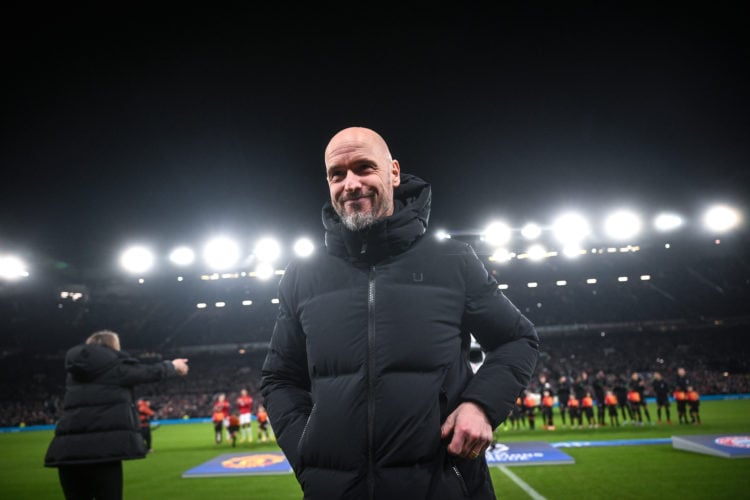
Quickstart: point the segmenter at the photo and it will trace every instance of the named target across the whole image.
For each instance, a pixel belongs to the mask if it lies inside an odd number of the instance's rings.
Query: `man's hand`
[[[471,459],[475,459],[483,454],[487,448],[491,445],[493,438],[492,428],[485,413],[481,407],[472,402],[463,402],[447,418],[441,428],[441,438],[445,439],[452,434],[452,438],[446,450],[451,454]]]
[[[188,372],[188,359],[182,358],[178,358],[171,361],[178,375],[185,376]]]

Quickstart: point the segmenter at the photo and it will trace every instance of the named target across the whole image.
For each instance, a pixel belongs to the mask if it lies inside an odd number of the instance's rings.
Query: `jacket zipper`
[[[370,499],[374,499],[375,489],[374,437],[374,415],[375,411],[374,400],[374,381],[375,377],[374,356],[375,326],[374,322],[375,318],[375,267],[371,266],[369,274],[368,289],[368,354],[367,352],[368,400],[368,495]]]
[[[462,475],[455,462],[451,461],[451,467],[459,482],[463,494],[468,497],[469,493],[468,494],[468,489]]]

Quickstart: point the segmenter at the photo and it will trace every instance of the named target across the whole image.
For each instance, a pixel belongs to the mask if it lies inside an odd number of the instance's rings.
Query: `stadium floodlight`
[[[267,280],[271,278],[274,274],[274,269],[272,265],[268,262],[260,262],[257,266],[255,270],[255,274],[257,278],[263,280]]]
[[[275,239],[266,237],[258,241],[254,249],[254,256],[261,262],[266,262],[271,263],[278,259],[281,254],[281,249],[279,244]]]
[[[726,232],[736,227],[740,221],[740,215],[738,211],[733,208],[726,205],[717,205],[709,208],[704,215],[704,224],[709,231],[716,232]]]
[[[640,232],[641,228],[641,221],[638,215],[631,211],[627,210],[618,210],[607,217],[605,221],[605,233],[612,238],[616,240],[626,240],[632,238]]]
[[[195,252],[190,248],[185,246],[181,246],[172,250],[168,258],[175,264],[179,266],[187,266],[193,263],[195,258]]]
[[[579,245],[573,244],[568,244],[563,247],[562,252],[564,256],[571,259],[576,258],[586,252]]]
[[[224,236],[214,238],[208,241],[204,247],[203,256],[205,261],[212,270],[222,270],[230,268],[238,262],[240,255],[239,245],[233,240]]]
[[[528,240],[535,240],[541,235],[542,231],[541,227],[537,224],[533,223],[528,223],[521,228],[521,233],[524,238]]]
[[[654,227],[659,231],[671,231],[677,229],[682,226],[684,221],[678,214],[665,212],[657,215],[654,220]]]
[[[26,264],[21,258],[11,255],[2,255],[0,258],[0,279],[11,281],[30,276],[29,275]]]
[[[134,246],[127,249],[121,254],[120,261],[121,266],[128,272],[134,274],[140,274],[146,272],[152,268],[155,259],[153,252],[148,248],[144,246]]]
[[[573,212],[560,215],[553,223],[553,232],[558,241],[566,245],[571,245],[580,244],[591,232],[590,226],[587,220],[582,216]]]
[[[313,242],[308,238],[304,237],[298,239],[294,244],[293,249],[296,255],[300,257],[308,257],[313,253],[315,248]]]
[[[490,257],[490,261],[502,263],[510,261],[514,255],[508,249],[500,247],[502,248],[496,248]]]
[[[536,244],[531,246],[527,251],[528,258],[532,261],[539,261],[547,257],[547,252],[545,248],[541,245]]]
[[[437,231],[435,235],[437,239],[441,240],[450,239],[451,235],[446,231],[441,229]]]
[[[491,246],[497,247],[506,245],[511,240],[511,228],[503,222],[493,222],[487,226],[483,234],[483,239]]]

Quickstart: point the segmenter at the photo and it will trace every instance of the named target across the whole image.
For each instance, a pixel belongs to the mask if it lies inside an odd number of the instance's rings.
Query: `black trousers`
[[[121,461],[94,464],[59,466],[58,471],[61,485],[66,500],[121,500],[123,496],[123,473]]]
[[[148,426],[142,426],[140,429],[141,434],[143,437],[145,442],[146,448],[149,452],[151,450],[152,446],[151,428],[150,425]]]

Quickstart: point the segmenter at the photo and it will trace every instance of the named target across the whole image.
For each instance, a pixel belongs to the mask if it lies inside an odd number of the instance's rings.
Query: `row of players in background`
[[[224,392],[218,395],[213,407],[212,420],[214,428],[215,442],[220,445],[224,437],[235,448],[239,432],[239,442],[253,442],[252,427],[252,415],[253,399],[246,389],[242,389],[235,402],[236,408],[233,412]],[[258,442],[266,442],[270,439],[268,415],[264,406],[259,404],[256,413],[256,419],[258,423]]]
[[[608,379],[601,370],[591,382],[585,371],[571,383],[567,376],[561,376],[553,387],[544,374],[539,375],[538,394],[527,390],[518,398],[516,406],[508,419],[512,429],[524,427],[535,428],[536,413],[539,409],[543,429],[555,430],[554,406],[557,405],[562,426],[583,428],[584,422],[590,428],[605,426],[608,415],[610,426],[620,426],[620,414],[623,424],[630,422],[635,425],[653,424],[646,400],[646,383],[639,373],[633,372],[628,382],[616,377]],[[657,406],[657,423],[662,424],[662,414],[671,425],[671,410],[670,393],[675,400],[679,424],[700,424],[700,397],[688,378],[683,367],[677,369],[677,376],[673,386],[667,383],[659,372],[654,372],[651,383]]]

